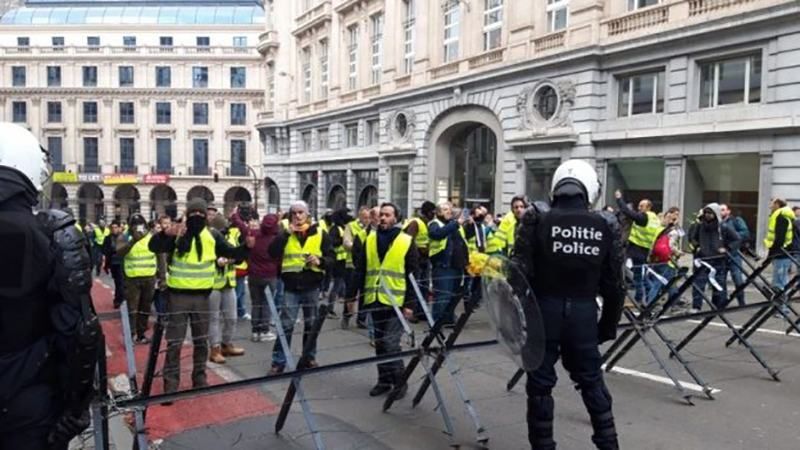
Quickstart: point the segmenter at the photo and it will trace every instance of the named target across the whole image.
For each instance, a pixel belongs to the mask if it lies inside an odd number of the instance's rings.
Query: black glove
[[[76,415],[74,411],[65,412],[59,419],[50,433],[48,437],[48,442],[55,447],[59,445],[66,446],[71,440],[89,427],[90,423],[90,416],[88,410],[84,410],[80,414]]]

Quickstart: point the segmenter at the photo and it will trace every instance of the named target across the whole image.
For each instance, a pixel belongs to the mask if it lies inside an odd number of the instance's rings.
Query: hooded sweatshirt
[[[703,208],[703,212],[709,210],[714,213],[715,219],[710,222],[708,222],[701,218],[699,222],[692,229],[690,240],[696,249],[695,257],[705,258],[709,257],[720,256],[724,254],[721,249],[729,250],[738,249],[741,240],[738,234],[732,227],[721,226],[722,222],[720,207],[718,203],[710,203]]]
[[[267,214],[262,219],[259,229],[255,230],[248,229],[248,233],[255,237],[255,244],[248,259],[248,275],[251,276],[264,279],[276,279],[280,273],[281,260],[270,256],[269,251],[269,247],[277,236],[279,229],[279,219],[277,215],[273,214]],[[237,214],[232,217],[232,221],[234,225],[241,229],[245,229],[245,224]]]

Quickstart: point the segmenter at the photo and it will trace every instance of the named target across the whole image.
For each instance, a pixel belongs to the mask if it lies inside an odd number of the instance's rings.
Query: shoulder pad
[[[545,201],[537,200],[539,201],[534,201],[531,205],[531,207],[538,211],[538,212],[543,213],[549,212],[551,208],[549,203]]]
[[[38,212],[36,216],[40,223],[51,233],[63,228],[74,225],[75,221],[73,216],[63,211],[50,209],[51,210],[42,211]]]

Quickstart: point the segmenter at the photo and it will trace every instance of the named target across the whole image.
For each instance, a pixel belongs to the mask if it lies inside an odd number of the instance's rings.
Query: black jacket
[[[281,278],[284,283],[284,287],[287,291],[296,292],[305,292],[314,289],[318,289],[323,281],[324,273],[310,270],[304,270],[300,272],[281,272]],[[335,262],[335,254],[329,234],[323,232],[321,246],[322,256],[320,259],[320,268],[324,271],[331,270]],[[271,244],[268,251],[271,257],[278,259],[282,259],[290,234],[287,230],[282,230]],[[308,229],[306,236],[316,233],[319,227],[315,224]],[[306,239],[304,236],[297,235],[301,245],[305,243]]]
[[[648,214],[632,210],[623,199],[617,199],[617,204],[620,212],[633,224],[644,227],[648,224]],[[644,248],[629,242],[626,243],[630,257],[633,253],[641,259],[647,260],[646,259],[649,254],[650,249]]]
[[[768,255],[780,258],[787,258],[786,254],[782,250],[785,244],[785,237],[789,226],[793,226],[788,219],[782,216],[778,216],[776,220],[775,231],[775,238],[772,246],[768,250]]]
[[[409,279],[409,275],[416,273],[419,263],[419,251],[415,245],[411,245],[405,256],[406,289],[403,307],[405,308],[414,309],[416,301],[416,295]],[[365,285],[367,268],[366,245],[359,240],[357,249],[354,244],[354,249],[353,257],[355,269],[355,284],[363,289]],[[385,254],[398,235],[402,232],[399,226],[385,232],[378,231],[379,235],[383,234],[384,238],[378,238],[378,252],[382,262]],[[373,306],[378,306],[383,304],[376,304]]]

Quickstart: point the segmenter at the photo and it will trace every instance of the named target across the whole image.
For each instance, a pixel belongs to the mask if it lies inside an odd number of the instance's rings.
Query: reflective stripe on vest
[[[353,220],[347,225],[354,240],[357,238],[363,243],[366,235],[365,229],[363,228],[358,220]],[[352,249],[346,252],[346,268],[354,268]]]
[[[513,212],[508,212],[502,219],[497,229],[487,243],[487,253],[495,253],[504,252],[509,253],[513,248],[515,244],[515,234],[517,222],[517,219]]]
[[[367,238],[366,248],[367,268],[364,290],[364,305],[370,304],[376,301],[388,306],[396,305],[402,307],[406,291],[405,260],[406,255],[413,241],[407,233],[399,233],[384,256],[384,261],[380,261],[377,245],[377,233],[371,233]]]
[[[133,245],[130,250],[126,255],[123,262],[125,276],[132,278],[151,277],[155,276],[157,269],[157,264],[156,255],[149,250],[149,243],[152,236],[148,234]]]
[[[648,220],[647,224],[644,226],[640,226],[635,223],[632,224],[629,238],[629,242],[640,247],[651,250],[660,232],[663,228],[660,220],[656,214],[650,211],[646,213]]]
[[[429,257],[432,257],[441,252],[446,248],[448,242],[449,236],[443,239],[439,240],[434,239],[430,239],[429,250]],[[459,226],[459,234],[466,245],[465,233],[463,227]],[[440,228],[445,226],[438,218],[431,221],[430,223],[435,223],[439,225]]]
[[[222,271],[215,263],[215,270],[214,289],[232,288],[236,287],[236,270],[238,266],[231,264],[227,265]],[[238,247],[239,245],[239,235],[241,234],[238,229],[230,229],[226,240],[231,246]]]
[[[784,239],[783,248],[790,247],[793,241],[793,223],[796,218],[792,209],[787,206],[776,210],[770,215],[767,232],[764,242],[767,249],[771,248],[775,240],[775,231],[777,223],[777,218],[781,216],[787,219],[789,223],[786,232]]]
[[[284,252],[282,263],[282,273],[302,272],[305,268],[317,272],[323,272],[320,267],[306,266],[306,257],[309,255],[314,255],[321,259],[323,250],[321,249],[323,232],[318,229],[315,233],[307,237],[305,243],[301,246],[298,237],[293,233],[289,236]]]
[[[173,253],[172,262],[169,266],[167,284],[169,288],[187,290],[207,290],[213,288],[215,275],[216,249],[216,241],[208,229],[204,228],[199,235],[202,248],[202,259],[198,256],[194,240],[189,251],[183,255],[179,255],[177,250]]]
[[[334,249],[336,256],[336,261],[346,261],[348,253],[343,244],[338,246]],[[344,227],[338,226],[337,228],[339,231],[341,237],[343,238],[344,234]]]
[[[414,243],[416,244],[418,248],[423,250],[428,249],[430,245],[430,241],[428,233],[428,227],[422,219],[418,217],[413,217],[407,222],[403,228],[403,231],[406,231],[411,223],[416,222],[418,225],[418,233],[414,239]]]

